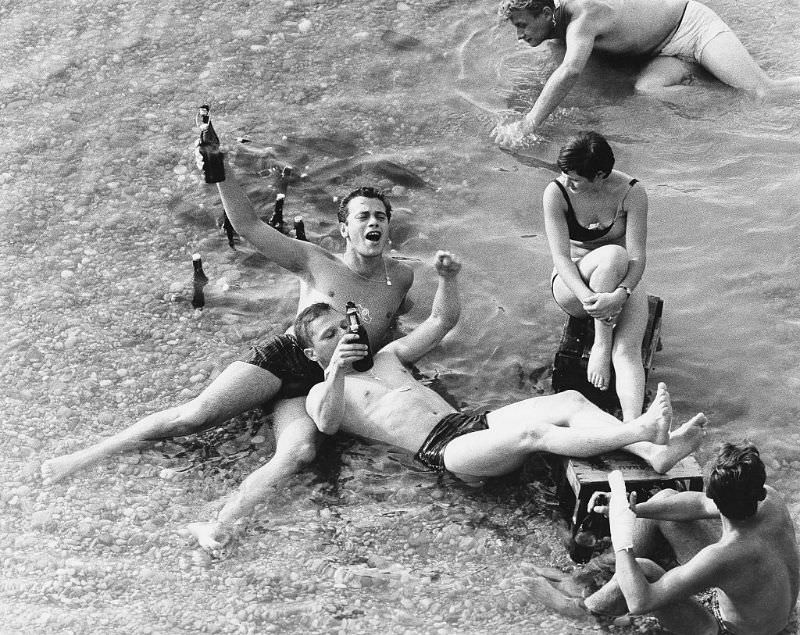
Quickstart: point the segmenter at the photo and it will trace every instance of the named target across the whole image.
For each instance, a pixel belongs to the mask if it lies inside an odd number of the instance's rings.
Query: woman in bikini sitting
[[[616,376],[616,388],[625,421],[633,419],[642,413],[645,380],[641,354],[642,341],[648,318],[647,295],[640,282],[646,266],[647,196],[644,188],[628,175],[615,169],[613,152],[604,137],[595,132],[581,132],[561,148],[557,162],[563,174],[546,186],[543,196],[545,229],[555,268],[552,279],[552,293],[559,306],[572,317],[594,318],[595,336],[586,374],[590,383],[602,390],[609,389],[612,363]]]

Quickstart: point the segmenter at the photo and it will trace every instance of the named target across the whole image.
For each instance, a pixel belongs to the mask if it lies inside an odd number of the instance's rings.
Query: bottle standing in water
[[[202,266],[202,262],[200,254],[194,254],[192,258],[194,271],[193,276],[193,285],[194,291],[192,301],[192,306],[196,308],[202,308],[205,303],[204,293],[203,289],[208,284],[208,278],[204,272]]]
[[[300,215],[296,215],[294,218],[294,223],[295,239],[303,241],[308,241],[305,231],[303,217]]]
[[[196,117],[196,121],[200,128],[200,142],[198,146],[199,150],[202,155],[204,163],[205,183],[217,183],[225,180],[223,156],[220,150],[220,141],[211,123],[209,115],[210,110],[208,105],[202,105]]]
[[[268,222],[269,225],[283,234],[284,219],[283,221],[283,209],[285,197],[284,193],[278,193],[276,196],[275,204],[273,213]]]
[[[358,335],[358,343],[364,344],[368,347],[367,356],[362,359],[356,360],[352,365],[353,369],[359,372],[364,372],[372,368],[374,362],[372,353],[369,344],[368,336],[366,330],[360,320],[358,310],[353,302],[347,302],[346,307],[346,313],[349,325],[349,331]]]
[[[573,535],[572,543],[569,550],[570,556],[572,560],[578,563],[586,563],[591,559],[595,550],[600,547],[601,537],[608,534],[608,521],[603,515],[587,509],[587,514],[580,523]]]

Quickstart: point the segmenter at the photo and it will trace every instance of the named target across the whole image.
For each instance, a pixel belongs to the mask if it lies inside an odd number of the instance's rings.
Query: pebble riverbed
[[[480,115],[437,105],[437,73],[453,71],[444,52],[454,49],[453,32],[442,28],[461,19],[458,2],[312,2],[307,0],[191,2],[32,0],[0,6],[2,153],[0,164],[0,207],[3,223],[0,364],[0,632],[9,634],[348,633],[659,633],[652,618],[576,622],[545,609],[531,596],[527,582],[538,565],[571,570],[548,470],[536,460],[521,473],[474,491],[417,471],[407,458],[349,440],[329,444],[315,467],[291,480],[218,554],[200,550],[185,530],[187,523],[212,518],[224,497],[271,455],[270,417],[256,410],[215,431],[110,459],[45,489],[37,472],[42,459],[73,451],[148,414],[193,397],[252,342],[284,328],[296,307],[296,282],[242,246],[231,251],[216,225],[220,202],[214,191],[200,184],[192,160],[194,109],[207,100],[224,139],[248,135],[267,144],[288,135],[355,136],[361,148],[394,147],[404,166],[437,187],[421,192],[380,174],[377,182],[409,210],[475,200],[446,139],[487,132]],[[420,214],[413,223],[406,218],[405,252],[411,260],[428,258],[448,224]],[[190,307],[191,253],[201,252],[210,279],[205,310]],[[325,240],[333,224],[316,216],[318,197],[311,191],[299,205],[313,240]],[[274,198],[274,188],[242,150],[249,191],[261,204]],[[309,143],[286,150],[286,161],[336,158],[336,148],[308,150]],[[539,393],[548,389],[547,374],[509,372],[509,378]],[[444,138],[435,156],[420,157],[414,142],[433,133]],[[344,173],[332,190],[344,190],[358,178]],[[493,20],[494,2],[484,2],[481,19]],[[543,348],[552,352],[558,333],[548,333]],[[429,372],[447,367],[435,356]]]

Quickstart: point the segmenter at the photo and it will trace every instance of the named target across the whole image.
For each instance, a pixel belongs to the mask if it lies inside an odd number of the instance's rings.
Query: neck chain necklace
[[[384,278],[386,286],[392,286],[392,283],[389,277],[386,263],[385,258],[381,256],[384,272]],[[376,280],[371,277],[367,277],[350,267],[351,271],[361,278],[367,281],[372,282],[379,282]]]

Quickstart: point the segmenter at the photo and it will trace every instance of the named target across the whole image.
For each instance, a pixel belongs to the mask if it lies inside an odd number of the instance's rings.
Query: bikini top
[[[629,191],[639,181],[634,178],[629,182],[628,187],[616,211],[614,218],[609,226],[601,228],[590,229],[579,224],[575,215],[574,209],[569,198],[566,188],[557,180],[553,181],[560,189],[567,204],[566,218],[570,240],[578,242],[588,242],[599,239],[607,234],[615,224]]]

